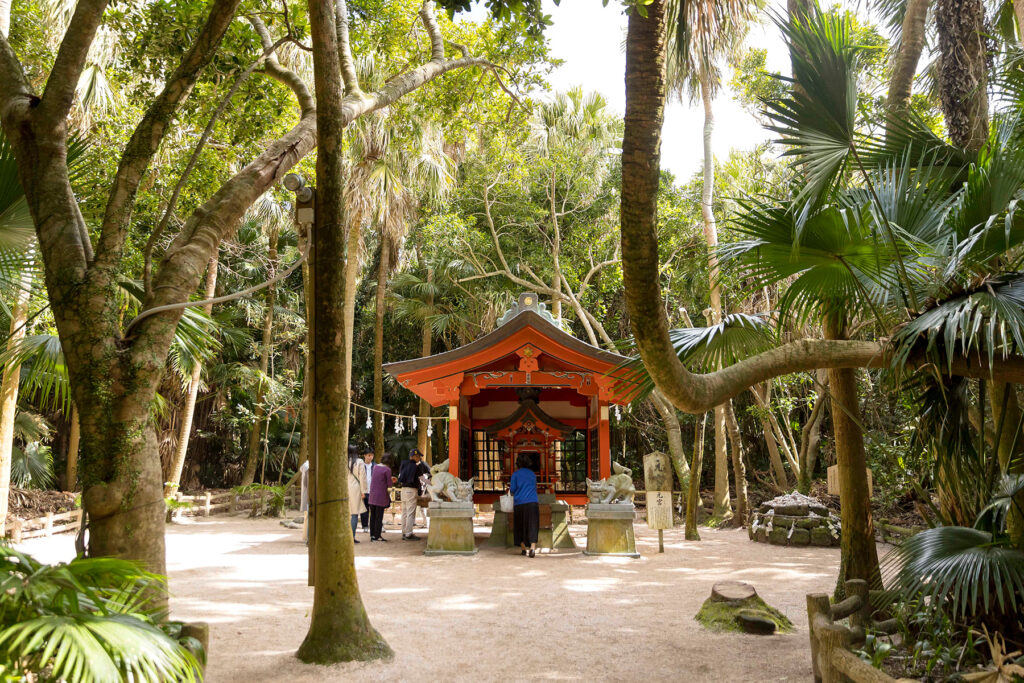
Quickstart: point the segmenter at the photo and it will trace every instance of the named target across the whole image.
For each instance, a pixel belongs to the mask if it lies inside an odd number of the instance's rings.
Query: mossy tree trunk
[[[737,419],[734,410],[732,401],[726,402],[726,422],[728,431],[735,486],[736,502],[736,512],[734,521],[736,525],[741,527],[746,524],[749,510],[747,478],[742,437]]]
[[[316,499],[310,503],[315,506],[316,520],[314,545],[315,589],[310,628],[296,655],[303,661],[321,663],[390,657],[391,650],[369,621],[360,596],[354,563],[354,546],[348,523],[347,444],[349,427],[352,323],[348,300],[358,262],[357,250],[351,248],[354,225],[346,235],[344,215],[344,183],[342,163],[343,126],[336,125],[342,120],[341,62],[333,1],[309,0],[310,25],[313,48],[318,130],[316,226],[313,236],[315,251],[314,354],[316,359],[313,398],[317,408]],[[347,22],[346,6],[340,3],[339,19]],[[342,25],[342,36],[347,38],[347,26]]]
[[[829,383],[831,398],[831,411],[840,487],[841,525],[841,559],[835,594],[841,595],[845,589],[845,581],[849,579],[863,579],[873,585],[879,578],[879,566],[872,519],[865,448],[855,369],[842,369],[829,370]],[[826,321],[826,337],[833,339],[845,338],[844,325],[831,314]]]
[[[699,541],[700,539],[698,528],[699,518],[699,511],[702,506],[699,490],[700,484],[704,446],[704,432],[707,419],[707,412],[699,416],[697,425],[695,429],[695,441],[690,471],[691,475],[687,492],[687,500],[685,514],[685,539]]]

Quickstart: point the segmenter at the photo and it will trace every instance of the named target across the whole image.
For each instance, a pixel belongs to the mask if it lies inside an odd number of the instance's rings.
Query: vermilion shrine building
[[[384,365],[387,372],[434,407],[449,406],[449,467],[452,474],[463,479],[474,478],[474,503],[493,503],[506,488],[517,454],[526,452],[533,460],[539,489],[571,504],[586,504],[586,478],[599,479],[610,475],[609,406],[628,404],[628,383],[623,383],[625,357],[599,349],[563,331],[533,293],[525,293],[501,319],[498,328],[467,345],[424,358]]]

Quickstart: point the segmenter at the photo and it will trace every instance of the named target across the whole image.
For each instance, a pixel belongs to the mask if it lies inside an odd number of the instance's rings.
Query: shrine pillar
[[[598,440],[600,459],[600,477],[603,479],[609,477],[611,473],[610,438],[610,430],[609,407],[607,401],[601,400],[599,411]]]
[[[459,402],[456,401],[449,404],[448,443],[449,472],[459,478],[460,442]]]

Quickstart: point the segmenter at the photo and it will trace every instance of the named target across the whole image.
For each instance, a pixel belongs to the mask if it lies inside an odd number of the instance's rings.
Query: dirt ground
[[[510,550],[483,549],[475,556],[424,557],[424,541],[404,543],[392,525],[388,543],[371,543],[360,531],[356,562],[363,599],[371,621],[396,652],[392,662],[327,666],[302,665],[292,656],[306,633],[313,590],[306,585],[306,548],[298,531],[286,529],[276,520],[251,520],[245,517],[217,516],[168,526],[167,547],[173,617],[206,621],[212,626],[207,680],[211,683],[413,680],[500,681],[537,680],[636,681],[808,681],[811,675],[804,594],[832,589],[839,556],[838,549],[777,547],[749,542],[745,531],[701,529],[701,543],[684,542],[681,528],[665,531],[665,554],[657,554],[657,534],[640,521],[636,525],[639,559],[588,557],[579,552],[543,554],[532,560]],[[708,633],[692,619],[716,582],[726,578],[751,582],[766,601],[787,615],[797,627],[793,634],[768,636]],[[68,560],[74,553],[71,536],[27,540],[22,547],[46,561]],[[571,528],[580,548],[585,546],[585,526]],[[478,541],[487,535],[488,527],[477,527]]]

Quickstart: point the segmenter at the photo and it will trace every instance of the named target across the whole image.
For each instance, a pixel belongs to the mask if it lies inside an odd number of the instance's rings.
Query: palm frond
[[[770,348],[773,340],[772,329],[762,316],[734,313],[724,317],[721,323],[701,328],[681,328],[669,330],[669,336],[674,349],[681,362],[698,371],[709,371],[731,365],[740,360]],[[612,373],[623,378],[623,384],[629,386],[629,393],[634,400],[647,396],[654,388],[654,384],[640,356],[633,356]],[[627,349],[635,349],[635,339],[630,338],[623,346]]]
[[[890,590],[902,601],[924,599],[931,608],[948,610],[954,618],[995,612],[1010,614],[1019,609],[1024,598],[1024,552],[994,541],[992,533],[968,527],[941,526],[920,532],[909,538],[889,553],[881,563],[882,572]]]

